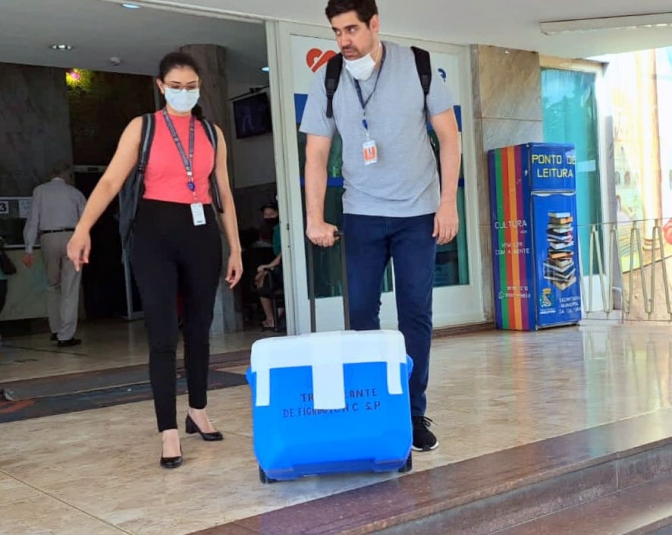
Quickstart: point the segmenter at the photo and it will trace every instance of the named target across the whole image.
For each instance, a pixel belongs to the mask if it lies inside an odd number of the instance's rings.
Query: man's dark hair
[[[368,26],[373,16],[378,14],[378,9],[375,0],[329,0],[329,1],[325,10],[325,14],[330,21],[335,17],[349,12],[356,11],[359,20]]]

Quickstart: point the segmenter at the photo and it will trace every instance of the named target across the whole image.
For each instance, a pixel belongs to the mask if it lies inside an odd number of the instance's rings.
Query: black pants
[[[194,227],[190,205],[142,200],[133,228],[132,247],[132,265],[142,299],[150,350],[149,368],[159,431],[177,428],[176,409],[176,350],[179,332],[177,302],[178,290],[181,294],[183,306],[183,330],[189,404],[194,409],[204,409],[207,403],[207,393],[209,358],[209,333],[213,318],[213,310],[222,267],[222,252],[220,232],[211,206],[205,206],[207,224]]]

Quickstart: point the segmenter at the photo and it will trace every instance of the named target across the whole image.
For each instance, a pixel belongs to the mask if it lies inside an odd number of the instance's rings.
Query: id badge
[[[378,159],[377,148],[375,140],[367,140],[363,145],[363,151],[364,161],[365,165],[369,165],[377,163]]]
[[[201,226],[206,224],[206,221],[203,204],[199,203],[195,203],[190,205],[192,213],[193,222],[195,226]]]

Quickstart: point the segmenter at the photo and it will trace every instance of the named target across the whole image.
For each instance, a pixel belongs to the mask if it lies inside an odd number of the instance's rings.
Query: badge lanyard
[[[193,114],[190,120],[189,139],[189,156],[187,157],[182,144],[178,136],[174,126],[165,108],[163,111],[163,115],[167,125],[182,159],[184,167],[188,177],[187,187],[194,194],[194,202],[197,202],[196,189],[193,177],[193,161],[195,138],[195,120]]]
[[[363,146],[364,157],[365,165],[373,164],[377,162],[377,149],[375,141],[370,139],[369,125],[366,113],[366,108],[376,90],[384,64],[386,55],[386,49],[381,43],[382,51],[381,61],[373,89],[365,101],[364,99],[360,83],[356,78],[354,81],[356,90],[362,109],[363,114],[362,125],[365,131],[366,137],[366,141]]]
[[[165,108],[163,114],[165,121],[180,155],[182,159],[184,167],[188,177],[187,187],[192,192],[194,200],[191,206],[193,221],[195,226],[203,225],[206,221],[202,204],[197,201],[196,188],[193,175],[193,162],[195,139],[195,120],[193,115],[191,115],[189,133],[189,155],[187,155],[171,120]]]

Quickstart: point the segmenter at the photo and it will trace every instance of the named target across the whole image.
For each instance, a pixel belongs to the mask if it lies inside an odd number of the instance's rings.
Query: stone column
[[[71,164],[73,160],[68,95],[64,69],[0,63],[0,78],[3,88],[0,92],[0,139],[2,143],[0,154],[0,197],[31,197],[35,187],[47,181],[53,166],[59,162]]]
[[[199,103],[203,110],[205,117],[219,126],[226,136],[231,131],[230,124],[230,108],[228,100],[228,82],[226,70],[227,60],[227,52],[225,48],[216,45],[200,44],[182,46],[180,51],[191,55],[198,64],[202,82]],[[229,254],[228,242],[223,238],[224,259],[222,276],[215,306],[214,319],[212,329],[213,333],[223,334],[242,331],[243,327],[242,306],[240,288],[230,291],[224,280]],[[231,162],[231,151],[228,150],[229,160],[228,166],[230,179],[232,175]]]
[[[31,197],[35,187],[47,181],[54,165],[60,162],[73,164],[73,152],[66,74],[65,69],[4,63],[0,63],[0,79],[2,86],[0,93],[0,197]],[[43,275],[42,260],[39,247],[36,251],[36,264],[32,270],[21,269],[20,262],[23,252],[19,250],[10,250],[9,254],[19,269],[19,273],[11,277],[6,305],[0,317],[0,321],[24,321],[33,329],[39,329],[46,325],[46,280]],[[18,245],[23,243],[22,231],[26,221],[21,215],[18,201],[8,203],[9,217],[1,216],[0,231],[10,245]]]
[[[490,46],[476,45],[471,47],[472,69],[472,84],[474,108],[475,143],[477,162],[477,181],[479,206],[489,208],[479,211],[479,225],[481,249],[480,253],[483,260],[482,279],[484,312],[487,321],[494,321],[492,254],[490,227],[490,191],[487,154],[488,150],[522,143],[543,141],[543,119],[541,101],[541,77],[539,57],[535,52],[507,49]]]

